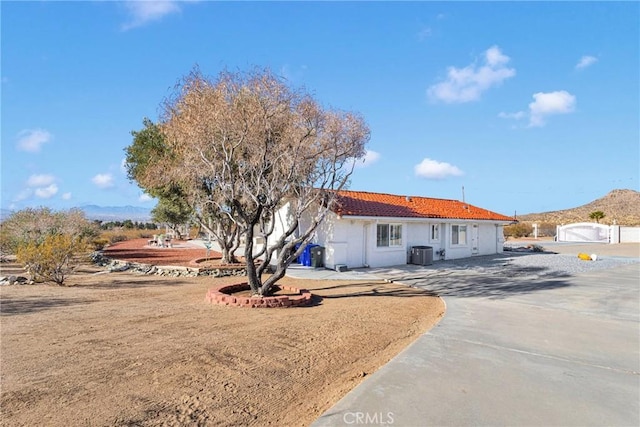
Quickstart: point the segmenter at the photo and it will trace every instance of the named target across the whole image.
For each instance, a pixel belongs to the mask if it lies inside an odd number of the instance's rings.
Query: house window
[[[433,224],[431,225],[430,234],[430,240],[433,241],[439,241],[439,225],[437,224]]]
[[[398,224],[378,224],[377,227],[377,238],[376,236],[377,247],[397,247],[402,245],[402,225]]]
[[[452,225],[451,230],[451,245],[466,245],[467,241],[467,225]]]

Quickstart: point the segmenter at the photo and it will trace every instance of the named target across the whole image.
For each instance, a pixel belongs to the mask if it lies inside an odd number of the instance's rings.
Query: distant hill
[[[133,221],[142,222],[151,222],[151,209],[132,206],[109,206],[85,205],[77,208],[84,212],[87,218],[91,220],[112,221],[123,221],[128,219]],[[0,222],[6,219],[14,212],[7,209],[0,209]]]
[[[88,219],[107,221],[121,221],[129,219],[129,220],[141,222],[146,222],[151,221],[151,209],[132,206],[108,206],[87,205],[79,207],[84,212]]]
[[[603,224],[612,224],[614,220],[618,225],[636,226],[640,226],[640,192],[628,189],[618,189],[613,190],[603,197],[584,205],[575,208],[556,211],[518,215],[517,219],[521,222],[530,223],[536,222],[543,223],[565,224],[577,222],[591,222],[594,221],[589,218],[589,214],[595,211],[601,211],[605,214],[604,218],[599,221]]]

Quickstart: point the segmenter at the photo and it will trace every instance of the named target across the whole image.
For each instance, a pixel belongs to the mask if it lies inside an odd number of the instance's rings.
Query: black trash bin
[[[324,265],[324,247],[320,246],[315,246],[311,248],[311,267],[317,268],[325,266]]]
[[[433,265],[433,247],[429,246],[413,246],[411,250],[411,264],[420,265]]]

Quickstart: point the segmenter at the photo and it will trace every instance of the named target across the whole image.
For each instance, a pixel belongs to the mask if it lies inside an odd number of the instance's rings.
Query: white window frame
[[[432,242],[439,242],[440,240],[440,224],[430,224],[429,234],[431,243]]]
[[[379,223],[376,227],[376,248],[397,248],[403,246],[402,224],[398,223]],[[379,231],[381,227],[386,227],[386,244],[380,244]]]
[[[451,246],[468,246],[468,232],[469,228],[467,224],[451,224]],[[464,231],[463,236],[464,234],[464,241],[460,242],[461,231]]]

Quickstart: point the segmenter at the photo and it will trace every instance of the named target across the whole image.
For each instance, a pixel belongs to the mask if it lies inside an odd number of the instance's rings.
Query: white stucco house
[[[410,263],[412,248],[416,246],[432,247],[433,259],[453,259],[502,253],[504,240],[503,227],[516,219],[456,200],[355,191],[340,191],[338,202],[315,232],[312,242],[324,247],[324,266],[332,269],[342,265],[349,268],[372,267],[384,267]],[[285,207],[276,217],[276,228],[285,226],[286,218]]]

